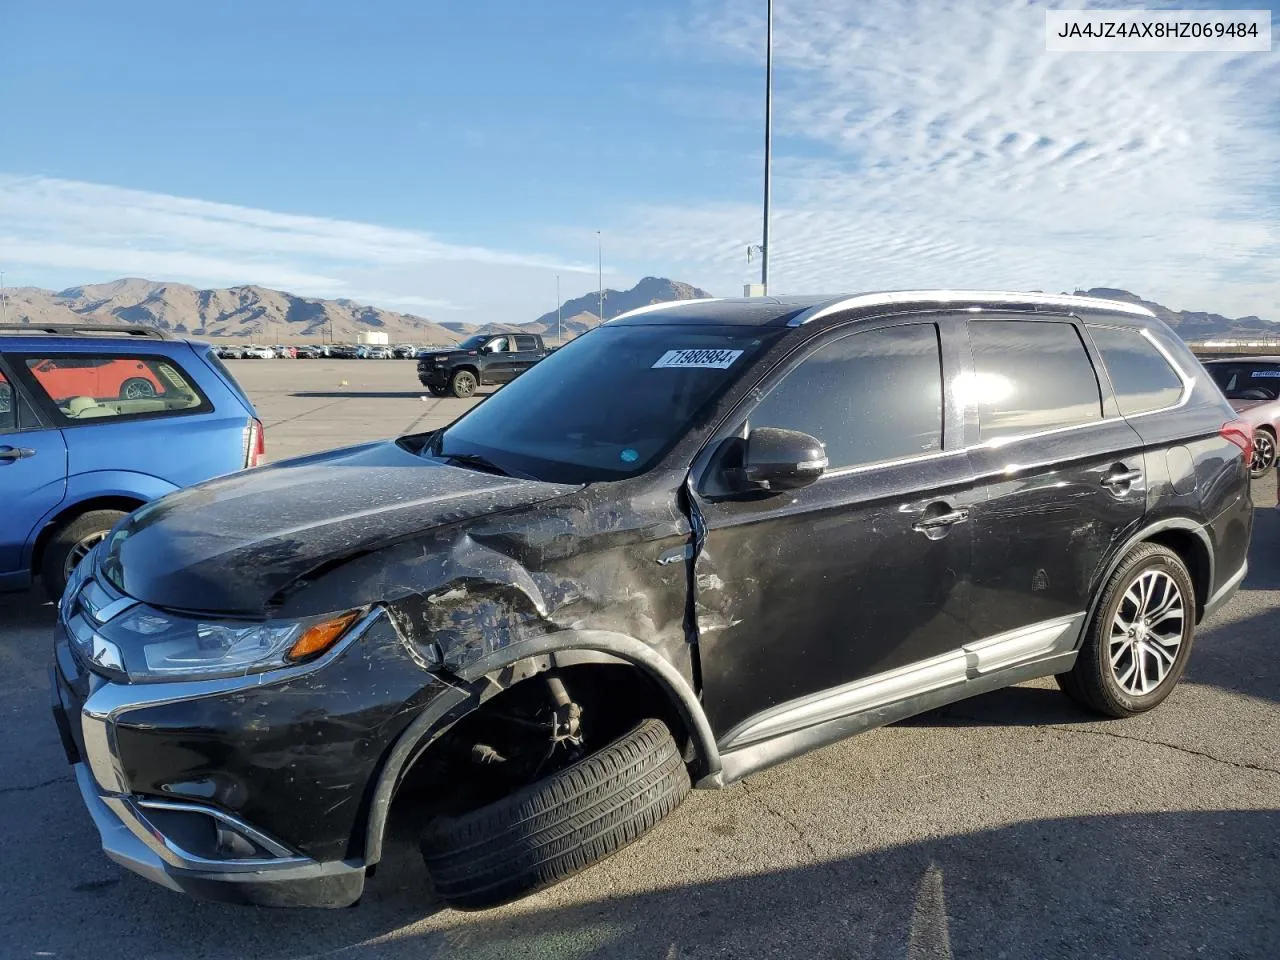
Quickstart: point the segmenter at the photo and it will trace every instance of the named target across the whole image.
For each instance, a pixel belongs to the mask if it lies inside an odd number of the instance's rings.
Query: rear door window
[[[72,424],[99,420],[180,415],[213,409],[190,377],[171,360],[155,356],[77,353],[69,354],[25,355],[19,359],[37,393],[46,398],[62,422]]]
[[[1088,329],[1108,371],[1121,413],[1128,416],[1159,410],[1177,403],[1183,391],[1182,380],[1154,344],[1143,336],[1140,331],[1130,328],[1115,328],[1089,325]]]
[[[521,352],[529,352],[536,351],[537,347],[536,339],[532,336],[524,335],[516,335],[514,338],[516,351]]]
[[[917,456],[942,449],[943,408],[941,363],[937,327],[932,324],[911,324],[850,335],[823,345],[787,374],[750,413],[749,428],[774,427],[804,432],[824,443],[831,470]]]
[[[1101,394],[1097,376],[1076,327],[1070,322],[1018,320],[970,320],[969,331],[975,369],[971,382],[961,384],[962,395],[977,406],[982,441],[1084,424],[1102,419]]]

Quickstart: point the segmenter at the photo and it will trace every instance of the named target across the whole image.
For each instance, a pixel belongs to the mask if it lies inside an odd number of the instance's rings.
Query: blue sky
[[[129,275],[215,286],[251,281],[316,296],[343,296],[448,320],[527,320],[554,306],[556,274],[565,298],[595,288],[596,230],[603,234],[607,286],[658,273],[733,295],[754,275],[744,251],[759,233],[763,0],[652,0],[642,5],[569,0],[451,3],[230,0],[217,4],[5,0],[0,65],[0,260],[8,284],[59,287]],[[1045,54],[1044,4],[931,0],[776,0],[774,291],[801,292],[935,285],[1029,289],[1123,286],[1172,306],[1280,318],[1280,71],[1275,54]]]

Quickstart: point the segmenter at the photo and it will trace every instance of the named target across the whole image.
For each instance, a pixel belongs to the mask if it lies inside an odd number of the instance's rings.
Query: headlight
[[[179,616],[141,605],[96,628],[95,633],[113,647],[115,654],[108,661],[89,652],[87,657],[102,667],[116,667],[132,680],[143,682],[242,675],[290,665],[313,659],[332,647],[362,615],[360,610],[313,618],[251,622]]]

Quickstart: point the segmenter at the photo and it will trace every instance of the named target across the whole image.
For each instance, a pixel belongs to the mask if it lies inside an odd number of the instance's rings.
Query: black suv
[[[417,370],[420,383],[434,396],[441,397],[451,394],[459,399],[472,397],[480,385],[505,384],[515,379],[548,355],[542,336],[535,334],[477,334],[461,342],[456,348],[420,352]]]
[[[1245,575],[1252,516],[1248,470],[1251,436],[1187,348],[1144,308],[1102,300],[1027,294],[899,293],[832,299],[766,298],[666,304],[623,315],[577,339],[445,429],[275,464],[200,485],[138,509],[78,569],[61,601],[53,683],[62,739],[109,856],[156,882],[197,895],[262,904],[352,904],[381,853],[392,799],[421,820],[421,847],[438,897],[458,907],[482,907],[517,897],[591,864],[646,831],[679,804],[692,783],[709,789],[859,731],[1022,680],[1053,675],[1071,698],[1106,716],[1129,717],[1162,702],[1186,669],[1196,624],[1229,599]]]

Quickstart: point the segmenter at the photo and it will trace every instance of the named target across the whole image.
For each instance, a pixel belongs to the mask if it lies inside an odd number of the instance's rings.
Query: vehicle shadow
[[[738,877],[571,905],[526,909],[517,916],[486,914],[458,917],[446,935],[435,935],[467,957],[547,956],[684,958],[699,957],[907,958],[913,960],[965,957],[1045,958],[1050,957],[1114,958],[1273,955],[1280,924],[1280,901],[1272,894],[1280,877],[1280,814],[1274,811],[1217,811],[1066,818],[1019,823],[995,830],[937,839],[782,871]],[[377,957],[421,956],[408,943]]]
[[[393,843],[358,908],[337,911],[263,910],[191,901],[126,874],[90,848],[88,822],[55,823],[63,866],[55,874],[1,880],[0,922],[29,895],[59,902],[54,914],[69,920],[33,935],[28,924],[6,942],[13,956],[90,956],[85,936],[124,946],[144,934],[147,956],[289,960],[348,955],[363,958],[467,957],[471,960],[504,960],[509,957],[635,958],[750,957],[842,958],[1061,957],[1098,958],[1271,957],[1280,928],[1280,812],[1213,810],[1041,819],[969,834],[949,835],[783,870],[710,879],[649,891],[611,894],[590,874],[506,908],[473,914],[443,910],[430,895],[416,850],[404,842]],[[702,864],[686,850],[663,876],[737,870],[733,863]],[[661,827],[641,844],[670,842]]]

